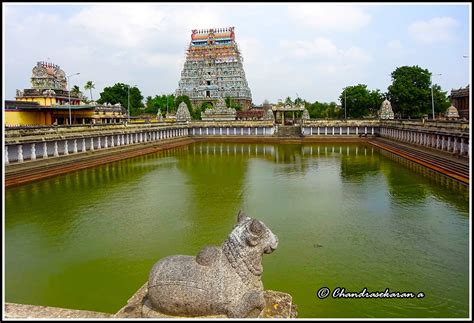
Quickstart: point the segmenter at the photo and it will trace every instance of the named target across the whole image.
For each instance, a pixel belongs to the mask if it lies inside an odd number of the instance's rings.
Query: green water
[[[145,281],[153,264],[162,257],[174,254],[196,254],[204,245],[221,243],[232,229],[238,210],[242,209],[250,216],[260,219],[279,237],[279,247],[274,253],[264,256],[264,288],[290,293],[298,307],[299,317],[469,317],[469,188],[444,177],[369,146],[350,144],[297,145],[197,143],[188,146],[101,166],[5,190],[5,301],[115,313]],[[344,287],[346,291],[359,292],[365,287],[370,291],[424,292],[423,299],[363,299],[317,298],[316,293],[322,287]]]

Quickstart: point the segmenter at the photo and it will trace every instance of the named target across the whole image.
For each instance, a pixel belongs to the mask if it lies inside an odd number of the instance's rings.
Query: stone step
[[[275,134],[275,136],[280,137],[300,137],[302,136],[301,131],[301,127],[299,126],[279,126],[277,131]]]

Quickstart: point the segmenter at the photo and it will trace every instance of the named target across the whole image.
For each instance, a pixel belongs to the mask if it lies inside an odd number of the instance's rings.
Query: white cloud
[[[450,17],[437,17],[430,20],[424,21],[419,21],[415,22],[408,27],[409,32],[414,40],[424,43],[431,43],[449,41],[453,39],[454,35],[455,29],[459,24],[454,18]]]
[[[370,62],[372,58],[367,52],[360,48],[355,46],[352,46],[346,49],[339,48],[329,39],[322,37],[317,37],[316,39],[307,41],[301,40],[284,40],[280,41],[280,45],[282,52],[286,52],[289,57],[309,60],[313,59],[318,61],[339,63],[345,65],[354,63],[355,64],[366,63]]]
[[[103,4],[87,7],[70,19],[70,24],[81,28],[90,37],[110,45],[122,48],[148,48],[160,45],[164,46],[177,43],[184,44],[184,41],[189,39],[190,30],[199,26],[203,28],[222,25],[222,19],[218,12],[193,5],[175,7],[151,4],[117,4],[111,5]]]
[[[335,100],[341,89],[349,84],[365,83],[383,89],[379,82],[381,71],[388,76],[393,66],[422,64],[429,59],[420,48],[423,43],[409,45],[390,19],[390,7],[374,10],[385,15],[383,21],[370,16],[368,7],[339,4],[254,5],[250,4],[229,5],[199,4],[107,4],[103,3],[76,6],[6,5],[4,13],[5,98],[13,98],[16,90],[30,87],[31,68],[40,60],[49,58],[69,73],[81,72],[71,82],[82,87],[89,80],[95,81],[94,99],[107,86],[120,82],[137,85],[145,96],[174,92],[178,85],[192,29],[236,26],[236,39],[242,51],[245,72],[255,103],[261,103],[265,97],[274,102],[279,98],[297,94],[311,100]],[[445,18],[431,21],[430,34],[446,38],[436,27],[452,30],[447,35],[462,37],[468,29],[468,21],[459,18],[461,27],[454,29],[458,22]],[[447,46],[440,46],[440,50],[431,56],[444,64],[449,60],[442,52]],[[452,44],[461,54],[468,53],[467,41]],[[414,24],[413,31],[428,33],[424,24]],[[468,79],[465,66],[458,74]],[[425,19],[421,11],[413,21]],[[360,30],[376,22],[373,29]],[[456,79],[454,85],[467,83]]]
[[[291,18],[298,23],[303,25],[326,31],[352,31],[368,25],[371,20],[371,16],[360,8],[352,5],[345,5],[341,4],[337,5],[331,4],[315,4],[310,3],[306,4],[291,5],[288,11],[290,18]]]
[[[337,53],[337,48],[334,43],[330,40],[322,37],[315,38],[317,39],[307,41],[299,40],[281,40],[280,44],[283,50],[287,52],[292,56],[304,58],[304,57],[319,56],[328,56],[333,55]]]
[[[391,51],[399,51],[403,49],[403,45],[402,45],[401,41],[397,40],[392,40],[387,43],[387,49],[389,49]]]

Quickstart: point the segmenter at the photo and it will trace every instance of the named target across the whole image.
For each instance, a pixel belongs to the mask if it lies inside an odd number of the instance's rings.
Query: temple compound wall
[[[196,121],[171,124],[164,123],[127,125],[123,124],[114,124],[25,128],[5,129],[4,164],[9,164],[83,153],[123,146],[159,142],[177,138],[232,138],[253,137],[263,139],[277,136],[278,125],[274,125],[271,121],[229,121],[215,122]],[[464,156],[469,156],[470,139],[469,134],[469,123],[460,121],[432,121],[369,120],[315,120],[305,121],[301,127],[294,127],[300,129],[302,135],[298,138],[333,138],[336,142],[339,138],[348,137],[380,137],[421,146]]]

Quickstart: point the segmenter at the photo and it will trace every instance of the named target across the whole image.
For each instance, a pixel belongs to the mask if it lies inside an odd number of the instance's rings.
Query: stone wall
[[[5,129],[4,164],[8,164],[57,157],[64,155],[84,153],[104,149],[109,149],[119,146],[150,143],[181,137],[226,137],[230,138],[255,137],[271,137],[276,135],[277,126],[271,121],[194,121],[186,123],[154,123],[132,124],[82,125],[66,127],[40,127]],[[399,120],[359,119],[357,120],[305,120],[301,128],[301,136],[306,137],[323,138],[340,137],[378,136],[444,151],[469,156],[469,123],[460,121]]]

